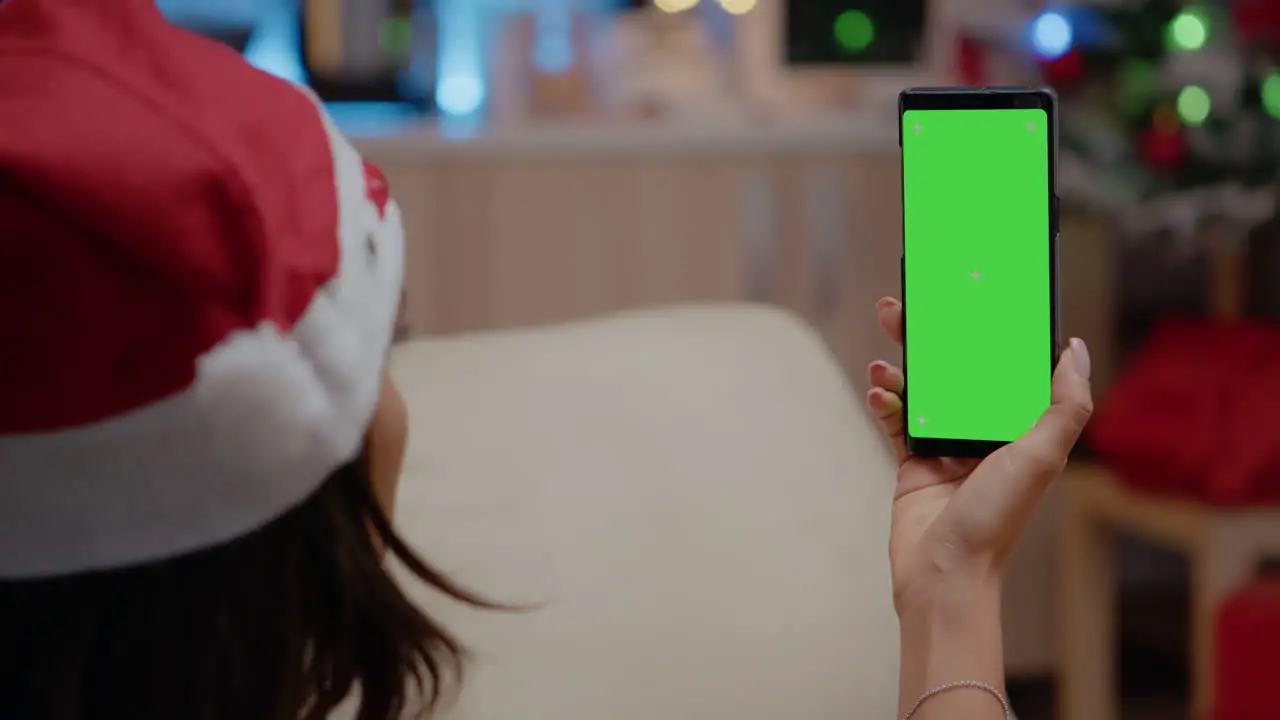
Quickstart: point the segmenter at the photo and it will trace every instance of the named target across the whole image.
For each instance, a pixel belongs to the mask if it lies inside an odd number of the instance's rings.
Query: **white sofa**
[[[392,368],[411,409],[411,441],[395,519],[412,544],[459,580],[503,602],[539,604],[534,611],[503,615],[460,608],[419,590],[418,598],[452,628],[475,653],[462,693],[445,717],[454,720],[868,720],[895,717],[898,651],[887,564],[887,533],[894,469],[882,443],[821,341],[792,315],[758,306],[706,304],[635,313],[562,326],[412,342],[396,349]]]

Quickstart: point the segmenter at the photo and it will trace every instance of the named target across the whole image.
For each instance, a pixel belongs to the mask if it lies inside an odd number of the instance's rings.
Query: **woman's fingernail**
[[[1070,340],[1071,360],[1077,373],[1086,380],[1090,379],[1091,371],[1091,359],[1086,344],[1079,338],[1073,338]]]
[[[901,397],[896,394],[887,391],[883,391],[886,398],[888,408],[895,412],[901,411],[902,407]]]

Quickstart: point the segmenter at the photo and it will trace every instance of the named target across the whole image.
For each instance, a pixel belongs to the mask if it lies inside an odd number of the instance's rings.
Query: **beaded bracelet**
[[[952,690],[969,688],[982,690],[990,694],[998,700],[1004,712],[1004,719],[1012,720],[1013,716],[1009,703],[1001,692],[991,685],[975,681],[958,681],[936,687],[922,694],[906,713],[902,720],[910,720],[925,702],[935,696]]]

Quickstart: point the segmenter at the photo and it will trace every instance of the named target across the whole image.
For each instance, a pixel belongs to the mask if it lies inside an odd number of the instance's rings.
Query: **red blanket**
[[[1159,327],[1100,404],[1088,433],[1092,447],[1125,482],[1140,490],[1191,497],[1220,505],[1249,505],[1280,503],[1280,327],[1262,324],[1175,320]]]

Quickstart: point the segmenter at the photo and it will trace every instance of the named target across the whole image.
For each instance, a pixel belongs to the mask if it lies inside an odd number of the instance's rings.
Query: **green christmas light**
[[[1207,43],[1209,32],[1209,25],[1208,20],[1204,12],[1198,9],[1192,8],[1181,11],[1170,23],[1167,30],[1167,39],[1170,49],[1187,52],[1192,52],[1200,49]]]
[[[1158,81],[1157,70],[1148,62],[1137,59],[1129,59],[1121,66],[1119,76],[1119,102],[1124,112],[1133,115],[1138,115],[1146,111],[1156,92]]]
[[[1183,123],[1192,126],[1200,125],[1206,121],[1211,111],[1211,101],[1208,94],[1204,89],[1194,85],[1190,85],[1183,88],[1179,93],[1176,100],[1176,111]]]
[[[1261,103],[1265,111],[1271,116],[1275,118],[1280,118],[1280,72],[1276,71],[1272,71],[1262,82],[1260,88]]]
[[[875,39],[875,29],[872,20],[863,12],[856,10],[846,10],[837,17],[833,30],[835,38],[840,47],[847,52],[859,52],[866,49]]]
[[[408,20],[401,18],[393,18],[384,21],[380,28],[379,35],[380,43],[384,51],[390,54],[399,55],[407,54],[412,49],[413,35],[412,23]]]

